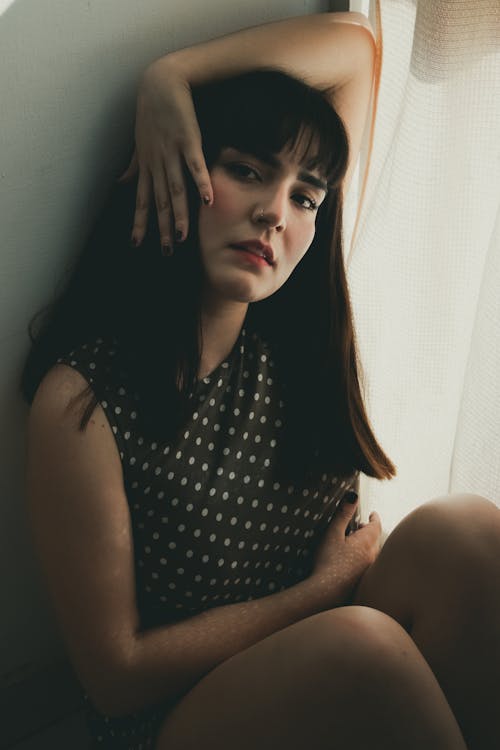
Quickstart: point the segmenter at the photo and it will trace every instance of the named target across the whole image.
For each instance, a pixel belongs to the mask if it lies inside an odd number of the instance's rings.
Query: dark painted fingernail
[[[178,230],[180,229],[176,230],[175,235],[176,241],[180,242],[182,240],[183,236],[182,230]]]
[[[140,243],[137,237],[132,236],[130,243],[131,246],[136,248],[139,247]]]
[[[204,195],[206,196],[203,196],[203,201],[205,205],[208,205],[210,202],[210,197],[208,195]]]
[[[173,248],[169,245],[163,245],[162,248],[162,252],[165,257],[169,257],[172,256],[173,252]]]
[[[347,502],[352,504],[355,503],[358,498],[358,494],[354,491],[353,490],[349,490],[344,494],[343,499],[344,502]]]

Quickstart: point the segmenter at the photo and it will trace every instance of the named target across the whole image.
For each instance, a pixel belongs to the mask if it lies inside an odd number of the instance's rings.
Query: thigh
[[[500,511],[492,502],[480,496],[469,494],[451,494],[426,502],[404,517],[387,538],[376,560],[365,573],[349,603],[379,609],[397,621],[408,633],[412,632],[415,622],[439,604],[444,596],[451,601],[463,602],[465,596],[476,595],[480,588],[479,584],[492,556],[496,556],[500,539]]]
[[[225,750],[259,748],[263,750],[277,748],[330,747],[331,735],[348,741],[361,713],[367,717],[373,709],[373,695],[382,692],[393,676],[394,692],[399,696],[401,681],[414,668],[415,690],[411,705],[417,704],[421,681],[424,686],[421,693],[435,704],[446,704],[433,675],[413,642],[401,626],[385,614],[366,607],[348,606],[325,611],[284,628],[225,661],[207,675],[168,713],[158,736],[155,750]],[[314,742],[310,729],[314,727]]]

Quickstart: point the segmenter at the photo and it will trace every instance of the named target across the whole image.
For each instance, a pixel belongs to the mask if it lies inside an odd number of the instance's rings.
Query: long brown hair
[[[391,478],[397,470],[378,444],[367,418],[360,383],[361,373],[344,264],[342,237],[342,183],[348,164],[348,140],[345,127],[325,94],[278,69],[253,71],[200,86],[191,92],[203,140],[203,150],[209,170],[223,147],[231,146],[258,156],[277,154],[286,146],[293,150],[304,134],[310,136],[302,156],[310,169],[317,167],[327,181],[329,190],[317,213],[314,241],[284,285],[270,297],[248,305],[247,322],[269,343],[283,380],[286,409],[285,437],[276,470],[291,481],[327,471],[345,477],[358,470],[378,479]],[[30,321],[29,334],[32,344],[21,378],[21,392],[30,404],[41,380],[59,356],[98,337],[114,341],[120,362],[129,374],[140,402],[138,413],[143,431],[154,439],[174,442],[188,417],[188,396],[196,381],[201,359],[201,321],[202,271],[197,230],[200,197],[190,175],[185,168],[190,220],[189,235],[168,260],[161,255],[158,226],[152,206],[148,231],[140,249],[130,248],[129,235],[135,209],[136,183],[113,185],[82,252],[52,302]],[[95,371],[94,382],[78,396],[85,402],[79,427],[83,431],[98,402],[103,399],[106,374]]]

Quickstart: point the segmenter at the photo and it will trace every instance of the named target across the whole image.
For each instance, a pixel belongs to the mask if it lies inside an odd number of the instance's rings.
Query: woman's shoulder
[[[117,355],[118,343],[114,337],[107,337],[97,336],[90,338],[83,342],[77,343],[61,353],[57,359],[55,364],[65,364],[75,368],[80,365],[86,368],[90,371],[96,371],[99,367],[104,365],[109,367],[112,360]]]

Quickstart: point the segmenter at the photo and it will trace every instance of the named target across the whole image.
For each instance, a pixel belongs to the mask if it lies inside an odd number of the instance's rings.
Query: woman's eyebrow
[[[328,187],[327,183],[310,173],[304,170],[300,170],[298,174],[298,179],[302,181],[310,184],[314,187],[328,193]],[[253,156],[274,169],[278,170],[283,168],[283,162],[274,155],[272,154],[249,154]],[[241,151],[242,155],[247,152]]]
[[[327,183],[310,173],[304,170],[300,170],[298,174],[298,179],[304,182],[308,183],[317,188],[324,191],[326,193],[328,191],[328,187]],[[264,155],[259,155],[258,158],[270,166],[275,169],[279,169],[283,167],[282,161],[272,154],[266,154]]]

